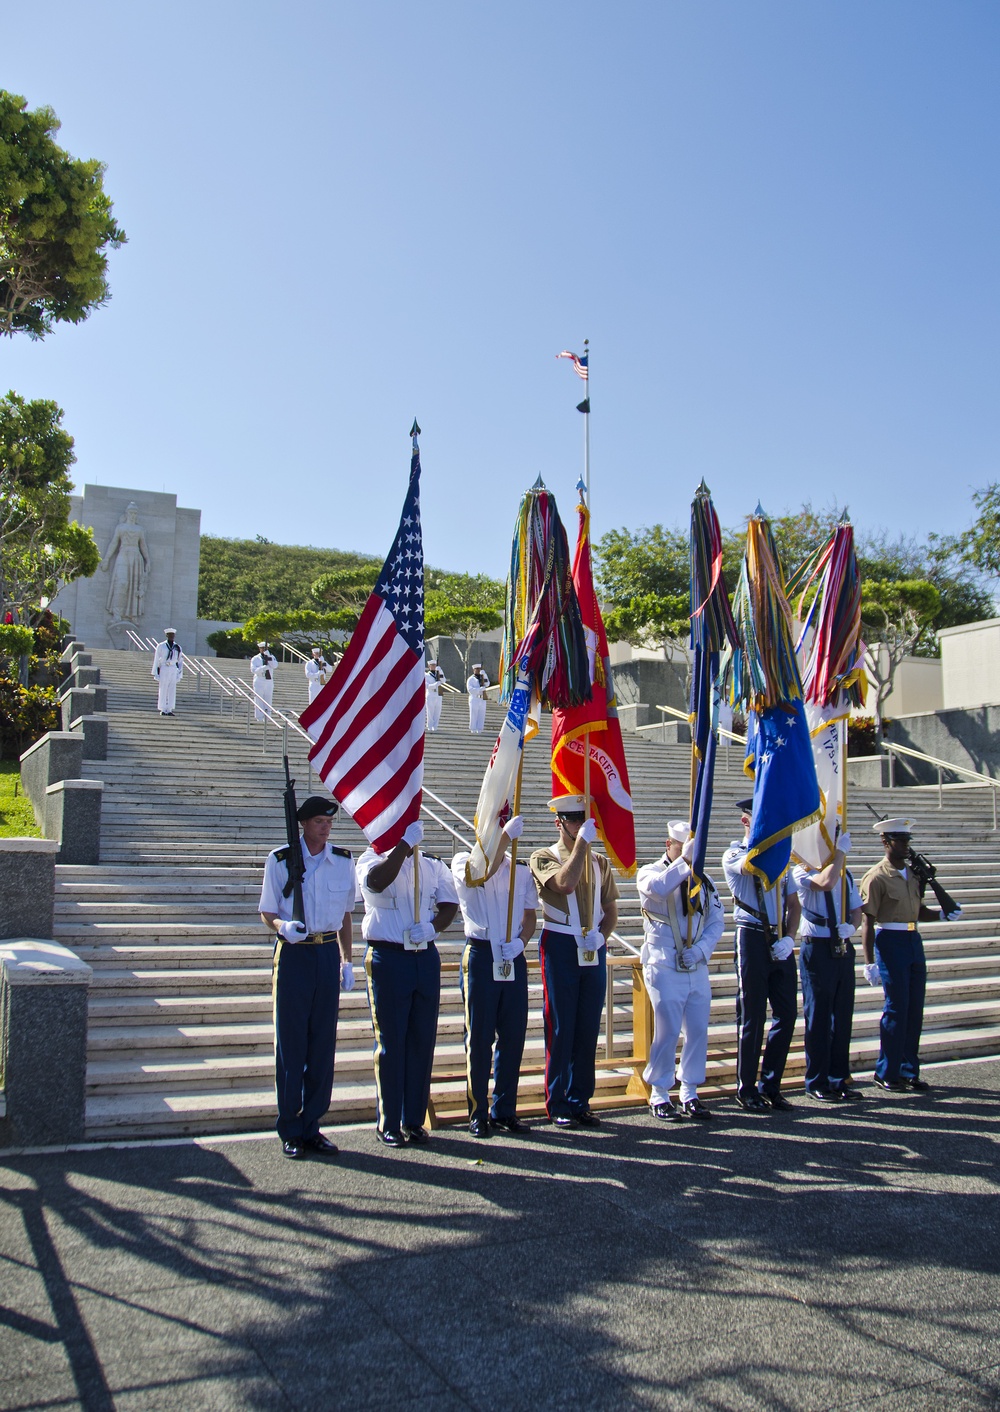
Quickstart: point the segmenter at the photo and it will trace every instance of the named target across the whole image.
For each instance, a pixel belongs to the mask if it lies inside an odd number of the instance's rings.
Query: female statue
[[[146,581],[150,564],[143,528],[136,523],[138,511],[138,505],[133,500],[127,507],[113,534],[100,568],[111,574],[106,604],[106,608],[116,623],[125,620],[136,622],[142,616]]]

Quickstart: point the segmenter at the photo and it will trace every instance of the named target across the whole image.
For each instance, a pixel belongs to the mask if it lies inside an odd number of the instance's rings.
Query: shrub
[[[876,724],[874,716],[856,716],[850,718],[848,724],[848,757],[876,755],[878,751],[876,740]],[[891,725],[891,720],[883,718],[883,731]]]
[[[0,758],[16,759],[45,733],[59,728],[58,694],[50,687],[22,687],[19,682],[0,676]]]

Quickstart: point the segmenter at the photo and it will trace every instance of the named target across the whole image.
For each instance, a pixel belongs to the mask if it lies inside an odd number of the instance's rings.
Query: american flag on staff
[[[422,538],[419,511],[419,427],[413,422],[410,481],[396,538],[346,651],[326,686],[299,718],[315,743],[309,757],[325,784],[363,830],[371,845],[381,853],[398,844],[407,826],[419,817],[422,796],[425,690]]]
[[[589,354],[579,355],[567,350],[565,350],[555,355],[557,359],[564,358],[571,359],[574,370],[581,379],[586,382],[589,380],[588,362],[589,358]]]

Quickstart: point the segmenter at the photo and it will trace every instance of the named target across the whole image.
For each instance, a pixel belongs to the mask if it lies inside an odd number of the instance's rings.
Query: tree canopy
[[[103,188],[104,167],[99,161],[74,159],[53,141],[60,124],[49,107],[28,111],[25,99],[0,89],[0,334],[24,333],[42,339],[59,322],[79,323],[110,298],[107,280],[107,250],[125,244],[126,236],[113,217],[112,204]]]
[[[348,551],[272,544],[265,539],[247,540],[202,536],[199,581],[199,617],[242,622],[255,615],[267,612],[285,613],[300,610],[315,610],[318,604],[311,590],[323,575],[353,569],[370,574],[373,585],[382,561]]]

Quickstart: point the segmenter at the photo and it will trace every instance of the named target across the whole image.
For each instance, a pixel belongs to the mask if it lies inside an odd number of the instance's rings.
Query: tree
[[[104,167],[98,161],[74,159],[53,141],[60,124],[47,106],[29,113],[25,99],[0,89],[0,334],[23,332],[34,338],[43,338],[57,322],[79,323],[108,301],[107,249],[125,244],[126,235],[113,218],[112,205],[103,188]]]
[[[958,551],[964,562],[980,572],[994,578],[1000,578],[1000,483],[993,482],[984,488],[973,493],[973,502],[979,512],[972,526],[957,539]]]
[[[443,635],[451,638],[462,658],[466,677],[470,674],[470,665],[476,640],[481,633],[502,626],[506,586],[484,574],[475,575],[446,573],[425,568],[425,635],[429,637]]]
[[[241,622],[258,613],[316,609],[311,589],[319,577],[331,571],[365,565],[373,567],[372,584],[382,561],[342,550],[273,544],[262,536],[252,539],[229,539],[203,535],[200,544],[199,594],[199,617]]]
[[[90,529],[69,521],[71,482],[69,468],[74,462],[73,440],[62,427],[63,412],[53,400],[28,401],[11,391],[0,402],[0,615],[20,619],[41,606],[43,598],[52,599],[61,585],[95,572],[101,557]]]
[[[604,608],[605,627],[611,639],[621,638],[635,645],[660,648],[669,659],[672,649],[686,645],[688,632],[690,557],[687,533],[657,524],[634,532],[623,529],[606,532],[596,547],[597,584]]]
[[[315,602],[329,606],[333,610],[325,615],[332,627],[344,632],[353,632],[378,579],[381,566],[376,561],[338,570],[321,575],[311,586],[310,593]]]
[[[874,707],[876,742],[880,746],[883,733],[883,705],[891,690],[896,671],[903,658],[912,653],[918,641],[940,610],[941,597],[937,587],[925,580],[862,579],[862,631],[867,647],[865,663],[869,675],[877,687]]]

